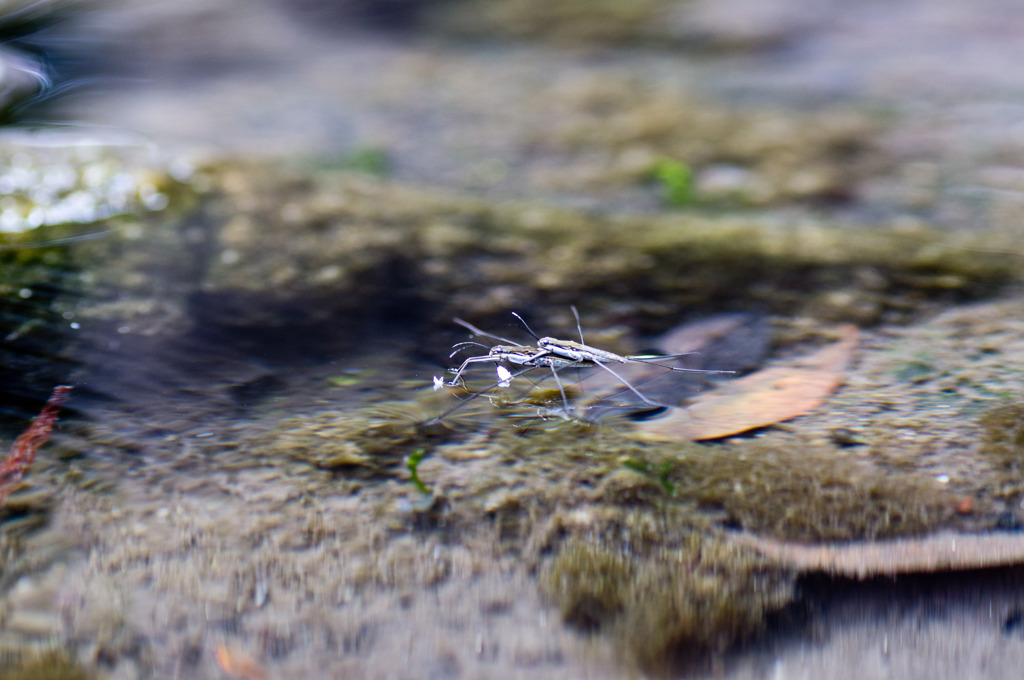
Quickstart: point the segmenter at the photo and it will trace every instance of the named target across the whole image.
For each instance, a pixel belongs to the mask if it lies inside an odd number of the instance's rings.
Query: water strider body
[[[457,387],[463,374],[471,365],[478,363],[493,363],[497,366],[499,381],[474,397],[484,393],[495,387],[507,387],[513,378],[533,368],[542,367],[549,368],[561,395],[565,411],[569,411],[568,399],[558,374],[560,370],[567,368],[600,368],[612,375],[645,404],[655,407],[666,406],[648,398],[609,365],[630,363],[653,364],[670,371],[708,373],[731,373],[731,371],[718,371],[668,366],[658,362],[677,358],[683,355],[621,355],[587,345],[584,341],[577,311],[572,306],[580,336],[580,342],[537,336],[519,314],[512,312],[536,341],[536,346],[521,345],[505,338],[488,333],[460,319],[453,320],[476,335],[491,338],[508,344],[496,345],[489,348],[487,354],[467,358],[454,372],[452,379],[447,382],[437,377],[433,378],[435,390],[443,386]],[[457,343],[451,357],[471,345],[487,347],[477,342]],[[522,371],[512,374],[505,366],[521,367]]]
[[[452,379],[446,383],[440,383],[449,386],[458,386],[460,378],[465,370],[474,363],[489,362],[500,365],[505,364],[524,367],[548,367],[555,369],[582,365],[578,360],[574,360],[542,348],[518,345],[496,345],[489,349],[488,354],[467,358],[454,373]]]

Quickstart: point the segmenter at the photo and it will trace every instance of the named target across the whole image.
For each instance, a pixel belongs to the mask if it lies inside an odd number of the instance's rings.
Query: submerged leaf
[[[788,367],[769,368],[724,384],[720,388],[702,395],[686,408],[674,411],[664,418],[638,423],[636,431],[641,438],[665,441],[690,440],[694,441],[721,438],[790,419],[816,409],[843,381],[844,373],[857,343],[858,331],[853,325],[841,327],[841,339]]]
[[[1024,564],[1024,534],[1001,532],[983,535],[942,532],[934,535],[917,538],[905,538],[882,541],[809,544],[776,540],[744,533],[732,535],[731,540],[750,548],[780,565],[806,572],[818,571],[861,579],[876,576],[975,569]]]

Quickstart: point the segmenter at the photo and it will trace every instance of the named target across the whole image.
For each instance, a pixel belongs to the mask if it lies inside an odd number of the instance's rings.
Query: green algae
[[[86,671],[75,659],[71,653],[58,650],[39,652],[30,652],[14,653],[10,650],[0,651],[0,680],[88,680],[97,676]]]
[[[1002,458],[1006,463],[1011,464],[1024,461],[1024,405],[1017,403],[1009,403],[997,406],[984,413],[979,419],[979,423],[984,429],[984,453]]]
[[[223,225],[209,240],[215,247],[202,278],[208,290],[246,291],[298,303],[314,301],[338,320],[360,318],[359,300],[380,308],[429,309],[434,320],[459,316],[478,320],[506,315],[509,309],[558,308],[585,299],[592,314],[600,316],[614,303],[643,305],[655,316],[664,309],[721,310],[743,301],[771,311],[871,322],[916,313],[931,300],[963,299],[991,293],[1018,275],[1013,255],[969,252],[960,247],[945,247],[951,236],[924,228],[849,228],[811,220],[785,224],[769,217],[686,213],[642,217],[593,215],[539,204],[487,203],[393,183],[343,175],[302,176],[281,168],[225,166],[209,171],[225,194],[207,208],[223,215]]]
[[[926,475],[910,470],[899,474],[824,444],[809,444],[791,435],[777,435],[719,445],[634,446],[607,432],[592,433],[584,443],[541,446],[544,453],[520,454],[526,459],[570,457],[573,463],[546,460],[549,475],[565,474],[569,481],[557,489],[555,507],[586,507],[590,521],[584,523],[565,515],[559,524],[563,537],[548,546],[556,553],[543,568],[540,587],[566,622],[613,642],[625,657],[649,672],[706,662],[708,658],[763,632],[768,617],[795,602],[794,574],[717,534],[721,526],[797,541],[851,540],[916,535],[954,524],[951,494]]]
[[[323,412],[312,418],[291,418],[280,421],[276,429],[256,437],[247,443],[255,458],[277,460],[289,458],[308,463],[325,470],[348,470],[349,474],[372,477],[385,474],[385,470],[398,464],[427,440],[417,426],[420,421],[411,415],[406,405],[382,405],[350,412]]]
[[[956,523],[953,495],[930,475],[907,467],[896,476],[893,468],[865,459],[836,444],[806,442],[798,436],[777,434],[723,444],[642,444],[622,436],[613,429],[535,419],[525,426],[496,428],[483,435],[467,435],[467,423],[451,424],[443,438],[425,431],[405,413],[392,409],[369,409],[348,413],[321,414],[310,421],[284,420],[280,431],[259,436],[247,445],[258,460],[300,460],[339,474],[350,483],[410,475],[413,486],[425,465],[450,507],[450,521],[472,527],[500,488],[524,488],[538,508],[552,512],[584,502],[611,508],[641,507],[660,512],[670,508],[681,526],[706,527],[716,523],[786,539],[811,541],[865,539],[913,535]],[[477,464],[458,467],[464,445]],[[515,515],[524,509],[514,504],[501,511]],[[520,525],[523,518],[507,518]]]
[[[767,615],[779,611],[793,600],[792,574],[771,567],[750,552],[703,537],[688,541],[679,548],[666,550],[648,560],[631,589],[633,600],[618,628],[627,655],[643,667],[664,667],[674,663],[698,660],[709,652],[722,652],[739,642],[747,640],[764,629]]]
[[[427,25],[444,36],[480,42],[480,38],[537,42],[562,48],[612,49],[618,47],[641,47],[647,50],[684,50],[698,53],[761,50],[787,37],[772,21],[759,25],[743,22],[736,27],[711,18],[710,24],[700,16],[700,4],[665,0],[564,0],[558,3],[547,3],[542,0],[461,0],[432,7],[426,16]],[[696,15],[688,10],[693,5],[698,6]]]
[[[931,477],[909,469],[896,477],[891,469],[862,460],[839,446],[807,443],[795,436],[775,435],[720,445],[677,444],[652,446],[635,444],[610,432],[571,435],[566,431],[566,441],[556,432],[497,445],[539,477],[564,475],[565,504],[581,496],[565,486],[572,484],[584,490],[599,489],[600,502],[626,507],[637,506],[661,510],[671,506],[681,513],[679,520],[692,526],[706,525],[708,518],[717,517],[727,525],[788,539],[813,541],[876,538],[919,534],[950,523],[951,495]]]
[[[629,43],[645,38],[649,40],[657,35],[656,20],[670,4],[664,0],[634,0],[628,3],[617,0],[570,0],[558,3],[547,3],[537,0],[512,0],[503,2],[454,3],[450,11],[435,13],[433,21],[438,27],[452,35],[478,38],[482,32],[501,37],[523,39],[541,39],[562,44],[600,44]]]
[[[722,508],[728,515],[728,521],[744,529],[787,539],[811,541],[878,538],[919,534],[945,525],[950,519],[951,496],[933,479],[912,471],[896,476],[888,469],[859,460],[835,446],[806,444],[798,438],[777,435],[728,445],[716,451],[693,452],[680,459],[672,479],[678,497]]]
[[[505,317],[510,308],[557,310],[584,301],[593,325],[613,325],[625,305],[645,310],[653,325],[646,332],[665,328],[657,318],[682,307],[694,313],[754,304],[769,312],[876,323],[879,319],[908,318],[936,301],[986,296],[1017,277],[1019,269],[1013,254],[968,251],[991,240],[987,234],[949,235],[920,226],[890,225],[855,229],[810,219],[784,224],[769,216],[688,212],[639,217],[592,214],[538,203],[493,203],[346,173],[305,174],[281,165],[218,163],[197,170],[190,181],[166,186],[171,203],[167,211],[104,222],[105,236],[48,250],[10,250],[9,258],[32,258],[0,283],[9,301],[37,281],[91,296],[87,304],[53,308],[55,319],[66,313],[148,335],[182,334],[197,326],[238,330],[283,323],[274,312],[299,309],[311,322],[309,337],[355,336],[368,319],[400,317],[436,332],[438,324],[458,315],[478,322]],[[88,261],[89,273],[69,275],[69,268]]]
[[[590,544],[570,542],[563,546],[542,579],[541,586],[549,598],[558,606],[563,620],[584,630],[597,630],[613,621],[624,609],[630,600],[628,589],[633,580],[635,565],[621,553]]]
[[[1024,494],[1024,404],[1017,402],[999,404],[979,415],[978,423],[982,430],[981,454],[993,463],[993,478],[987,486],[995,497],[1015,502],[1019,501]]]
[[[794,573],[773,567],[748,549],[737,547],[710,536],[695,534],[672,534],[652,545],[631,545],[628,551],[611,548],[607,543],[570,539],[547,565],[540,581],[543,592],[559,609],[565,621],[586,631],[601,630],[630,660],[646,670],[663,669],[678,663],[698,661],[708,652],[721,652],[763,630],[767,614],[779,611],[793,600]]]

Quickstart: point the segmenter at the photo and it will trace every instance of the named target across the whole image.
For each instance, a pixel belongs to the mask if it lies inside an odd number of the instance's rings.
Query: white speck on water
[[[154,194],[144,197],[143,202],[146,208],[152,211],[160,211],[167,207],[169,203],[169,199],[167,195],[162,193],[154,193]]]
[[[179,181],[185,181],[191,178],[195,170],[194,165],[187,160],[179,158],[171,162],[168,170],[173,178]]]

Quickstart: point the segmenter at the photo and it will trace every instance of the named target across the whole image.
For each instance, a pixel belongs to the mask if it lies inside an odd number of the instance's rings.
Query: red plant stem
[[[3,503],[14,488],[21,480],[33,461],[39,448],[46,442],[50,435],[59,411],[72,387],[67,385],[56,386],[40,413],[31,424],[15,441],[10,451],[0,464],[0,503]]]

